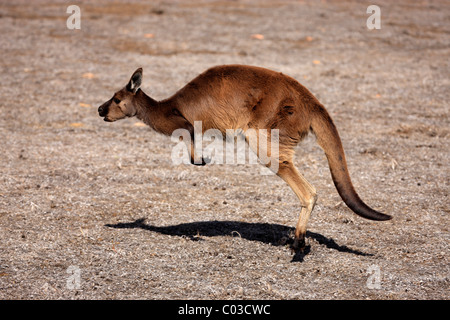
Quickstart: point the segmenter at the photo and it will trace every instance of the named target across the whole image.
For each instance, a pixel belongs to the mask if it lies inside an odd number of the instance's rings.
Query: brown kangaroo
[[[335,125],[324,107],[307,89],[294,79],[281,73],[259,67],[240,65],[225,65],[211,68],[198,76],[168,99],[157,101],[146,95],[140,88],[142,80],[142,67],[136,70],[126,86],[114,94],[112,98],[98,108],[99,115],[106,121],[112,122],[123,118],[135,116],[159,133],[170,135],[177,129],[187,129],[193,138],[194,132],[194,121],[202,121],[202,130],[217,129],[224,133],[228,129],[240,129],[245,133],[266,129],[270,138],[270,129],[279,129],[279,153],[276,158],[272,156],[272,161],[279,161],[277,175],[287,182],[299,199],[302,206],[299,219],[296,226],[293,249],[302,250],[305,245],[306,226],[317,199],[316,189],[297,171],[293,164],[294,147],[311,131],[315,134],[318,143],[325,152],[336,189],[347,206],[358,215],[371,220],[390,220],[391,216],[381,213],[370,208],[360,199],[351,182],[341,141]],[[190,151],[191,163],[205,165],[206,161],[196,162],[194,139],[191,139]],[[259,155],[257,145],[249,144],[251,149]]]

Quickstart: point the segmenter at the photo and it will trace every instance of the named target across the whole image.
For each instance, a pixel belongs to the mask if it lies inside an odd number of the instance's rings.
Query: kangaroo
[[[318,143],[326,155],[334,184],[339,194],[348,207],[358,215],[368,219],[381,221],[392,219],[390,215],[373,210],[362,201],[352,185],[341,140],[333,121],[323,105],[315,98],[311,92],[294,79],[284,74],[260,67],[241,65],[224,65],[210,68],[191,81],[168,99],[157,101],[145,94],[140,88],[142,82],[143,72],[142,67],[136,70],[125,87],[98,108],[99,115],[109,122],[135,116],[156,131],[165,135],[171,135],[175,129],[185,129],[194,137],[194,121],[202,121],[202,130],[215,129],[224,132],[228,129],[241,129],[243,133],[265,129],[270,140],[270,129],[279,129],[279,153],[276,158],[272,155],[271,161],[279,161],[276,174],[288,184],[301,202],[301,209],[295,232],[292,248],[297,251],[304,249],[307,223],[317,200],[316,189],[298,172],[293,163],[294,148],[311,130],[315,135]],[[195,139],[191,139],[190,152],[191,163],[204,166],[208,161],[196,159],[194,143]],[[258,142],[248,145],[258,155]],[[246,136],[247,143],[250,138]]]

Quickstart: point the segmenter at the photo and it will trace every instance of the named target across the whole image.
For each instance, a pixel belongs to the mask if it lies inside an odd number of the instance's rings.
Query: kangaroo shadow
[[[275,246],[282,246],[293,243],[293,238],[294,228],[278,224],[260,223],[251,223],[235,221],[206,221],[186,223],[168,226],[155,226],[144,223],[145,219],[144,217],[133,222],[112,224],[107,224],[104,226],[120,229],[129,229],[138,228],[167,235],[184,237],[194,241],[201,241],[203,237],[226,236],[236,236],[253,241],[258,241]],[[328,238],[318,233],[307,231],[306,237],[316,240],[319,244],[324,245],[328,248],[336,250],[340,252],[349,253],[362,256],[373,256],[373,254],[366,253],[337,244],[332,238]],[[310,247],[308,244],[303,251],[296,252],[293,257],[292,261],[298,261],[302,262],[304,257],[310,252]]]

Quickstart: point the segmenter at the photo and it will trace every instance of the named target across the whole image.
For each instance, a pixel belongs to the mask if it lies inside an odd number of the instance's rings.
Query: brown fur
[[[387,220],[391,217],[371,209],[359,198],[352,185],[348,171],[343,148],[336,127],[326,110],[309,91],[294,79],[281,73],[259,67],[239,65],[226,65],[212,68],[199,75],[171,97],[161,101],[155,101],[139,89],[142,77],[142,69],[136,70],[126,87],[119,91],[109,100],[99,107],[99,114],[107,121],[114,121],[127,117],[136,116],[155,130],[166,135],[171,135],[174,130],[182,128],[188,130],[193,135],[193,121],[202,121],[202,130],[217,129],[224,133],[229,129],[242,129],[244,133],[267,129],[270,137],[270,129],[279,129],[279,154],[277,159],[273,154],[272,161],[279,161],[277,175],[287,182],[301,201],[302,207],[295,234],[294,248],[299,249],[303,248],[307,222],[317,199],[316,190],[297,170],[293,164],[294,147],[311,131],[315,133],[318,142],[327,156],[334,183],[344,202],[357,214],[372,220]],[[191,153],[191,162],[195,164],[194,144],[192,138]],[[248,143],[254,151],[259,150],[255,144]],[[247,134],[247,141],[253,141]]]

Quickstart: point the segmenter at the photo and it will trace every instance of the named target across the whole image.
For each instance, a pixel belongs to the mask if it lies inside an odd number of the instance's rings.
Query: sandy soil
[[[67,29],[67,1],[3,1],[0,10],[1,79],[0,98],[0,299],[449,299],[449,107],[450,7],[448,1],[376,1],[381,9],[381,30],[367,30],[367,4],[354,1],[174,1],[146,2],[122,1],[73,1],[81,8],[81,30]],[[132,119],[110,124],[98,117],[97,107],[124,85],[137,67],[144,67],[143,90],[157,100],[167,97],[209,66],[231,63],[250,64],[274,69],[294,77],[312,91],[329,110],[341,134],[355,188],[370,206],[394,216],[392,221],[377,223],[357,217],[342,203],[332,183],[325,157],[312,136],[307,138],[296,150],[296,166],[318,190],[319,199],[309,224],[306,252],[293,256],[288,246],[301,207],[292,190],[276,176],[261,175],[259,165],[213,165],[202,167],[172,164],[170,156],[174,143]]]

